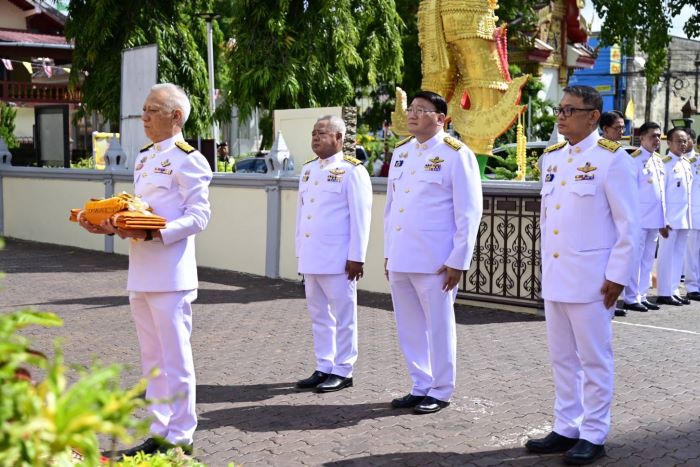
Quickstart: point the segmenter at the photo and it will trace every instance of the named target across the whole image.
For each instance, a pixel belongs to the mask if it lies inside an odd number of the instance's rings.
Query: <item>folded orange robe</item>
[[[86,202],[83,209],[75,208],[71,210],[69,220],[77,223],[79,214],[90,223],[97,225],[108,219],[114,227],[129,230],[157,230],[165,228],[167,220],[152,213],[147,203],[127,193],[124,192],[116,196],[106,199],[92,199]]]

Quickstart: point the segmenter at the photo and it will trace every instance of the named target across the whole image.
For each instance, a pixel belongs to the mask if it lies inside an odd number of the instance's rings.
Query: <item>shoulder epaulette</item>
[[[154,144],[155,143],[151,143],[146,145],[140,149],[140,152],[144,152],[151,148]]]
[[[395,146],[395,148],[397,148],[409,142],[413,137],[414,136],[410,136],[398,142]]]
[[[663,158],[662,157],[659,153],[655,152],[651,155],[659,158]]]
[[[562,148],[568,144],[568,142],[564,141],[550,146],[546,148],[543,152],[546,153],[552,152]]]
[[[177,141],[176,140],[175,145],[186,153],[189,154],[196,151],[196,149],[184,141]]]
[[[668,155],[664,157],[663,156],[662,162],[666,163],[672,160],[672,156]]]
[[[315,157],[306,161],[304,164],[305,165],[310,163],[319,159],[318,155],[317,157]]]
[[[602,139],[599,139],[597,145],[611,152],[614,152],[623,146],[619,143],[604,138],[600,138]]]
[[[634,158],[635,158],[641,155],[642,153],[643,152],[639,149],[636,150],[629,155]]]
[[[455,150],[459,150],[463,145],[464,144],[460,141],[450,136],[447,136],[442,140],[450,147]]]
[[[362,162],[354,157],[346,155],[343,158],[343,160],[348,162],[355,166],[363,164],[362,163]]]
[[[696,158],[695,156],[690,158],[689,157],[688,162],[693,163],[695,163],[697,160],[697,156]]]

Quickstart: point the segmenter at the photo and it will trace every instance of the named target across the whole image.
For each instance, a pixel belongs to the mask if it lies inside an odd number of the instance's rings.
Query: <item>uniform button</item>
[[[404,191],[405,193],[409,193],[410,192],[410,188],[406,188]]]
[[[311,198],[310,201],[312,203],[314,203],[315,199],[313,198]]]
[[[317,179],[314,183],[314,185],[318,185],[319,183],[319,182]]]
[[[648,182],[649,184],[653,184],[653,179],[649,179]]]
[[[402,211],[403,213],[405,209],[404,208],[400,208],[399,211],[400,212],[402,213]]]
[[[399,227],[398,225],[395,229],[396,231],[400,231],[401,229],[400,225]]]
[[[306,237],[308,238],[312,235],[310,233],[306,233],[305,236]]]
[[[142,177],[147,177],[148,173],[144,173],[143,172]]]
[[[559,230],[558,229],[554,229],[553,233],[556,235],[560,234],[559,233]]]
[[[580,153],[581,151],[581,147],[576,147],[575,150],[576,153]]]
[[[556,204],[555,207],[555,209],[559,210],[560,208],[560,204]]]
[[[567,160],[568,163],[571,163],[573,160],[573,158],[569,157]]]
[[[562,180],[561,183],[562,186],[565,186],[566,184],[566,180]]]
[[[156,151],[160,151],[161,150],[161,146],[160,145],[156,145],[155,148]]]
[[[559,255],[556,251],[553,255],[554,258],[558,258],[559,256]]]
[[[311,215],[308,215],[307,218],[308,219],[310,220],[312,217]]]

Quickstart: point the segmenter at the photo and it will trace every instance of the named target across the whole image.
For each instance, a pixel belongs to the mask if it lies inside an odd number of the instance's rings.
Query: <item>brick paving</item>
[[[366,466],[385,465],[408,466],[561,466],[560,455],[540,456],[528,454],[522,446],[527,437],[545,434],[550,430],[553,389],[547,354],[543,319],[532,315],[458,305],[458,385],[450,407],[436,414],[419,416],[389,407],[390,399],[405,394],[411,386],[398,345],[389,296],[361,292],[359,315],[360,356],[355,372],[355,387],[335,393],[319,394],[294,389],[293,382],[314,371],[310,325],[300,283],[201,268],[199,300],[195,303],[193,345],[198,381],[199,428],[195,436],[196,459],[215,467],[234,462],[247,466]],[[608,456],[595,465],[610,466],[699,466],[700,456],[700,303],[689,306],[616,318],[614,328],[617,372],[612,432],[607,444]],[[63,336],[67,363],[86,364],[96,357],[103,362],[130,364],[124,375],[125,385],[138,379],[138,348],[125,290],[127,258],[66,247],[11,240],[0,254],[0,269],[8,273],[0,285],[0,313],[26,307],[55,312],[66,321],[62,329],[28,329],[37,349],[51,353],[52,339]]]

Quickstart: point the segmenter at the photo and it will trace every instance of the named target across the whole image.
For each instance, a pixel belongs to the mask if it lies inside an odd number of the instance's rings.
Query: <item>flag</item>
[[[45,64],[42,64],[44,72],[48,78],[51,78],[52,76],[52,67]]]
[[[27,70],[30,75],[33,73],[32,67],[30,62],[21,62],[22,64]]]
[[[634,103],[632,98],[631,97],[629,101],[627,104],[625,112],[625,117],[629,120],[633,120],[634,118],[635,108]]]
[[[13,66],[12,65],[11,60],[7,59],[2,59],[2,62],[4,66],[8,71],[13,70]]]

